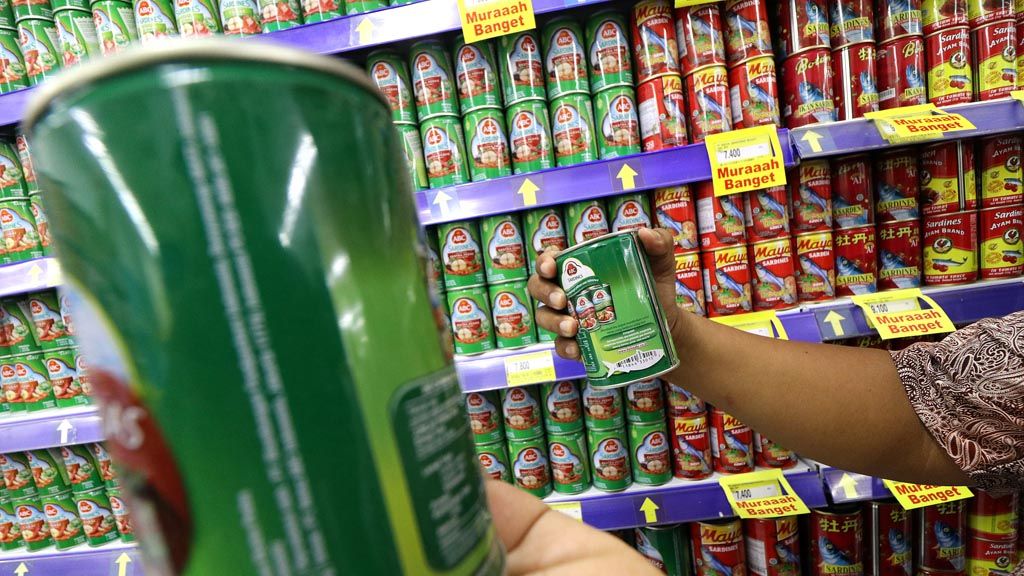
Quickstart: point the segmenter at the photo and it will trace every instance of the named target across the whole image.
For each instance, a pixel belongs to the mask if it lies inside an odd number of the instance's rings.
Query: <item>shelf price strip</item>
[[[907,337],[912,337],[953,332],[956,328],[946,312],[931,298],[923,294],[919,288],[913,288],[866,295],[856,295],[852,297],[853,302],[861,308],[867,320],[869,327],[876,329],[880,337],[884,340]],[[920,300],[930,305],[929,309],[921,309]]]
[[[513,387],[555,381],[557,378],[552,354],[550,350],[522,354],[505,358],[504,363],[507,385]]]
[[[789,339],[783,324],[774,310],[756,312],[713,318],[713,321],[753,334],[783,340]]]
[[[674,7],[679,8],[697,6],[704,4],[708,4],[713,3],[718,0],[674,0]]]
[[[472,43],[495,37],[516,33],[536,28],[535,16],[532,0],[458,0],[458,9],[463,32],[467,43]]]
[[[904,509],[909,510],[970,498],[974,495],[967,487],[959,486],[918,485],[883,479],[884,484]]]
[[[931,104],[925,104],[895,109],[866,113],[865,117],[872,120],[881,137],[891,144],[902,144],[940,139],[944,138],[948,133],[966,130],[972,130],[977,127],[960,114],[943,112]]]
[[[719,482],[734,513],[741,518],[771,518],[789,516],[809,513],[808,507],[795,492],[780,470],[772,469],[749,473],[722,477]]]
[[[579,501],[570,501],[568,502],[553,502],[548,504],[549,508],[555,511],[559,512],[576,520],[581,522],[583,521],[582,506]]]
[[[714,192],[716,196],[721,196],[787,184],[782,147],[775,126],[758,126],[708,136],[705,143],[710,163]]]

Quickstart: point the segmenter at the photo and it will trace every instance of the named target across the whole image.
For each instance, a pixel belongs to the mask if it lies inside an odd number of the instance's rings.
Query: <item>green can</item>
[[[49,0],[15,0],[12,5],[14,17],[16,22],[28,18],[40,18],[53,20],[53,12]]]
[[[617,388],[597,389],[588,382],[583,385],[581,392],[586,428],[597,430],[604,430],[624,427],[625,423],[622,395],[621,389]]]
[[[469,154],[468,161],[471,179],[475,182],[511,175],[512,172],[507,134],[505,127],[504,114],[501,109],[477,109],[466,114],[463,119],[465,136]]]
[[[273,32],[293,28],[303,24],[301,7],[298,0],[259,0],[259,4],[261,20],[261,28],[264,33]]]
[[[637,154],[641,151],[640,146],[639,121],[634,92],[632,87],[620,86],[609,88],[594,95],[595,118],[596,126],[599,127],[597,140],[600,159],[608,159]]]
[[[85,445],[91,454],[99,469],[101,478],[103,479],[105,487],[120,486],[120,480],[111,458],[107,452],[103,443],[95,442]]]
[[[486,248],[484,263],[488,283],[494,284],[527,278],[526,263],[526,248],[524,244],[520,218],[517,212],[486,217],[479,221],[482,243]]]
[[[595,488],[607,492],[616,492],[624,490],[633,484],[631,469],[629,448],[624,427],[603,430],[588,428],[587,433],[590,461],[593,473],[592,481]]]
[[[367,71],[379,90],[387,99],[392,111],[392,119],[397,123],[417,123],[417,118],[415,101],[410,87],[411,83],[407,63],[394,52],[385,50],[370,52],[367,58]]]
[[[4,400],[2,405],[4,413],[14,413],[23,412],[27,409],[21,399],[20,390],[20,383],[16,374],[14,357],[10,355],[6,355],[0,358],[0,388],[3,392]]]
[[[456,289],[484,285],[485,276],[479,229],[476,221],[465,220],[445,223],[437,226],[438,243],[445,281],[445,289],[450,291]]]
[[[71,485],[69,477],[64,466],[62,457],[58,449],[39,449],[30,451],[24,453],[30,467],[34,482],[40,495],[45,496],[71,492]]]
[[[550,104],[552,127],[552,139],[555,158],[557,166],[569,166],[598,159],[598,151],[594,133],[594,119],[590,96],[586,94],[569,94],[553,100]]]
[[[29,208],[34,220],[35,220],[43,256],[48,256],[52,255],[52,240],[48,223],[48,218],[40,192],[29,193]]]
[[[520,280],[489,286],[489,294],[496,345],[500,349],[512,349],[532,345],[537,343],[532,301],[527,289],[527,284],[525,280]]]
[[[104,489],[98,489],[80,493],[74,492],[73,496],[89,546],[101,546],[111,541],[118,540],[120,536],[116,527],[116,522],[111,507],[110,501]]]
[[[120,535],[122,541],[128,543],[137,541],[129,509],[123,497],[121,488],[116,486],[106,488],[107,495],[110,502],[112,512],[114,516],[116,527]]]
[[[87,363],[84,357],[78,349],[75,349],[75,362],[76,370],[78,374],[82,389],[84,395],[91,398],[93,395],[93,390],[87,369]]]
[[[245,37],[258,35],[262,33],[262,27],[257,0],[218,0],[220,21],[223,27],[223,34],[226,36]]]
[[[91,11],[89,0],[49,0],[55,16],[58,11],[66,9],[74,9],[87,11]]]
[[[542,404],[540,400],[540,390],[538,386],[521,386],[517,387],[501,389],[500,394],[503,418],[506,435],[510,441],[526,440],[543,436],[544,432],[542,421]]]
[[[0,500],[0,550],[9,551],[20,550],[25,546],[21,536],[20,524],[12,500],[5,494]]]
[[[566,434],[549,434],[548,439],[548,455],[552,476],[552,480],[554,491],[563,494],[578,494],[589,488],[591,484],[589,460],[585,434],[582,430]]]
[[[16,515],[18,519],[21,537],[28,551],[37,551],[51,547],[54,543],[50,536],[49,527],[39,499],[35,497],[14,497],[13,503]]]
[[[32,412],[57,407],[56,401],[52,387],[48,377],[47,370],[42,352],[33,352],[14,356],[15,372],[19,382],[21,399],[27,412]]]
[[[625,389],[627,421],[631,424],[664,422],[665,418],[664,400],[661,380],[657,379],[650,379],[629,384]]]
[[[43,257],[43,252],[35,222],[31,212],[30,204],[27,198],[12,198],[0,200],[0,226],[5,246],[5,258],[10,262],[17,262]]]
[[[542,384],[542,391],[545,429],[552,435],[561,435],[573,433],[583,429],[583,413],[582,402],[578,382],[570,380]]]
[[[20,298],[12,297],[0,300],[0,332],[4,338],[3,343],[9,355],[20,355],[41,350],[33,332],[31,318],[20,304]]]
[[[399,124],[394,125],[399,134],[399,139],[401,143],[409,177],[414,190],[423,190],[429,187],[429,183],[424,159],[419,128],[412,124]]]
[[[553,342],[557,340],[558,336],[557,334],[542,327],[538,324],[537,326],[538,342],[544,343],[549,342]],[[539,314],[539,310],[545,305],[537,299],[534,303],[534,317],[537,318]]]
[[[60,453],[72,487],[75,492],[88,492],[104,487],[104,482],[100,470],[91,451],[84,445],[72,445],[59,448]]]
[[[6,140],[0,140],[0,199],[23,199],[27,193],[26,186],[23,178],[24,174],[19,157],[13,144]]]
[[[684,525],[638,527],[634,529],[634,537],[636,544],[636,549],[656,567],[668,576],[689,576],[693,574],[688,534]]]
[[[14,28],[16,24],[16,21],[10,0],[0,0],[0,27],[7,28]]]
[[[39,192],[30,152],[30,146],[28,141],[24,134],[18,133],[15,139],[15,144],[20,162],[23,177],[25,181],[27,191],[29,195]]]
[[[64,316],[62,315],[58,296],[55,290],[46,290],[29,294],[24,297],[25,306],[22,311],[27,311],[35,339],[43,350],[54,350],[74,346],[74,341],[65,324]]]
[[[633,88],[633,77],[631,59],[631,43],[626,17],[616,10],[603,10],[592,15],[586,22],[586,40],[588,48],[588,67],[592,91],[596,94],[607,88],[614,86],[625,86]]]
[[[76,503],[72,497],[72,493],[69,489],[62,492],[49,495],[43,495],[40,499],[49,530],[50,536],[58,550],[65,550],[86,543],[87,540],[82,522],[78,515]]]
[[[348,571],[372,574],[502,574],[505,564],[489,518],[456,376],[439,340],[417,244],[415,207],[399,164],[402,157],[387,104],[364,73],[337,60],[279,46],[211,39],[208,43],[164,43],[146,47],[145,67],[130,57],[92,61],[46,83],[24,119],[59,245],[75,248],[61,253],[62,270],[72,293],[76,327],[107,410],[140,413],[148,432],[141,437],[124,428],[108,437],[107,447],[118,460],[130,503],[139,503],[135,520],[165,554],[145,556],[146,569],[187,576],[258,572],[266,567],[250,547],[252,534],[289,545],[275,547],[275,564],[312,574]],[[162,541],[155,521],[167,526],[188,517],[188,539],[175,532]],[[96,138],[119,169],[113,173],[94,161]],[[151,283],[153,278],[180,278],[183,262],[188,262],[189,282]],[[79,495],[79,511],[87,532],[104,518],[83,512]],[[309,362],[308,342],[317,342],[317,352],[330,362]],[[431,512],[443,501],[447,520],[440,526]],[[295,178],[295,158],[306,159],[304,178]],[[161,112],[138,122],[140,106]],[[280,308],[278,301],[302,302],[302,306]],[[123,203],[123,190],[132,190],[133,203]],[[352,462],[365,463],[353,475]]]
[[[303,20],[306,24],[326,21],[338,18],[345,14],[343,6],[339,6],[336,0],[301,0],[303,15]]]
[[[653,220],[647,193],[629,193],[611,197],[607,200],[608,214],[610,221],[611,232],[619,232],[652,227]]]
[[[523,218],[525,239],[527,243],[527,255],[528,271],[531,275],[535,271],[537,258],[542,253],[547,250],[561,251],[568,247],[564,218],[560,206],[535,209],[525,212]]]
[[[515,174],[523,174],[551,168],[555,166],[547,102],[535,99],[518,102],[510,106],[506,112],[512,168]]]
[[[57,406],[63,408],[87,405],[92,403],[89,397],[84,394],[78,374],[76,364],[76,350],[72,348],[44,351],[44,361],[56,401]]]
[[[131,4],[117,0],[99,0],[92,3],[93,18],[97,37],[101,53],[105,56],[120,53],[127,49],[132,42],[138,40],[138,33]]]
[[[476,444],[475,448],[478,460],[484,476],[511,484],[513,481],[511,467],[509,461],[508,450],[504,441],[499,441],[487,444]]]
[[[29,86],[34,86],[51,77],[61,68],[58,36],[53,20],[33,17],[20,19],[17,23],[20,51],[23,56]]]
[[[482,108],[501,108],[502,102],[499,86],[497,62],[494,46],[489,40],[470,44],[465,43],[464,35],[460,34],[456,37],[453,49],[456,84],[458,92],[460,107],[463,114]]]
[[[472,355],[494,350],[496,346],[491,318],[487,289],[483,286],[479,286],[448,291],[447,298],[455,353],[462,355]]]
[[[545,25],[542,30],[542,39],[545,62],[547,94],[553,100],[568,94],[583,93],[589,96],[590,88],[586,50],[584,48],[584,37],[580,25],[570,17],[556,17]]]
[[[665,420],[652,423],[636,424],[630,423],[628,427],[630,443],[631,460],[634,480],[637,484],[650,485],[660,485],[668,482],[672,476],[671,451],[671,441],[667,433]]]
[[[567,296],[571,313],[580,325],[576,338],[590,383],[595,387],[617,387],[663,375],[678,366],[678,359],[664,315],[657,300],[648,261],[640,246],[635,232],[620,232],[582,243],[556,256],[560,284]],[[607,286],[614,299],[614,319],[604,323],[599,321],[590,292],[600,286]]]
[[[221,28],[219,17],[219,11],[216,0],[176,0],[174,4],[175,18],[179,33],[183,37],[205,37],[221,33]]]
[[[389,6],[386,0],[345,0],[345,14],[349,15],[365,13]]]
[[[535,496],[542,498],[552,493],[551,472],[547,456],[547,446],[543,435],[526,440],[509,440],[508,445],[514,483],[517,487]]]
[[[540,43],[534,31],[527,31],[522,33],[501,36],[497,39],[501,81],[504,103],[507,108],[523,100],[538,99],[542,101],[547,98],[544,71]]]
[[[590,200],[571,203],[565,206],[565,222],[569,247],[573,246],[605,236],[610,232],[610,225],[603,202],[599,200]]]
[[[421,229],[422,236],[420,238],[427,262],[427,266],[428,284],[431,290],[432,301],[434,297],[443,298],[445,291],[444,283],[443,266],[440,259],[436,230],[427,228]]]
[[[437,116],[423,120],[420,125],[424,156],[430,188],[438,188],[471,182],[471,178],[466,161],[465,145],[461,123],[457,116]]]
[[[0,55],[2,53],[3,67],[0,71],[0,95],[27,87],[28,80],[19,42],[19,34],[12,23],[11,27],[0,27]]]
[[[134,18],[140,43],[144,45],[153,41],[178,35],[174,14],[174,8],[172,0],[133,0]]]
[[[499,395],[497,391],[482,391],[480,392],[472,392],[465,394],[466,409],[470,419],[470,424],[475,444],[488,444],[505,440],[503,418],[501,413]]]
[[[417,108],[417,114],[421,121],[432,116],[441,115],[458,115],[460,110],[453,82],[450,56],[441,42],[432,38],[414,43],[410,49],[410,64],[413,93]]]
[[[3,474],[5,487],[10,498],[17,499],[28,497],[35,497],[38,493],[33,480],[32,470],[25,453],[19,452],[0,454],[0,470]]]
[[[59,44],[63,66],[68,67],[78,64],[89,56],[100,56],[101,52],[91,11],[72,8],[66,8],[55,11],[55,24],[58,30]]]

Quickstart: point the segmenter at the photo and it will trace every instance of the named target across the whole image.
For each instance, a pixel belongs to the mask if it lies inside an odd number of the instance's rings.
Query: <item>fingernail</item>
[[[574,342],[566,345],[566,351],[569,356],[574,357],[579,357],[579,349],[577,344]]]
[[[568,318],[561,321],[559,327],[560,334],[564,336],[568,337],[572,335],[572,330],[574,326],[574,321]]]
[[[566,303],[566,297],[562,291],[552,293],[551,298],[552,304],[557,308],[561,308],[565,307]]]

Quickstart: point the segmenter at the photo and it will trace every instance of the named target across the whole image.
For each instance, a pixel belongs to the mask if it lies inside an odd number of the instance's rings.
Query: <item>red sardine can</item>
[[[637,90],[637,107],[640,126],[642,147],[644,151],[653,151],[688,145],[687,129],[687,108],[683,93],[683,85],[681,77],[676,74],[667,74],[640,84]]]
[[[734,417],[714,407],[710,413],[710,431],[715,471],[724,474],[733,474],[744,473],[753,471],[754,465],[754,438],[752,429]]]
[[[811,48],[830,48],[827,0],[782,0],[775,3],[778,11],[779,34],[778,51],[780,57],[784,58]]]
[[[734,130],[762,125],[780,125],[780,120],[775,61],[772,57],[761,57],[748,60],[729,69],[729,79],[733,126]]]
[[[702,250],[712,250],[744,243],[746,239],[745,215],[742,194],[732,194],[724,196],[714,196],[712,181],[705,181],[696,184],[697,206],[697,222]]]
[[[778,186],[744,193],[744,204],[746,235],[750,242],[754,243],[788,236],[790,231],[790,222],[788,205],[787,190],[786,186]]]
[[[876,12],[878,42],[886,42],[899,37],[922,34],[922,17],[920,0],[878,0]]]
[[[912,526],[910,514],[894,500],[868,502],[865,506],[866,526],[864,538],[866,554],[865,561],[868,565],[867,572],[875,576],[906,576],[912,573]]]
[[[752,311],[752,297],[751,274],[748,259],[747,246],[742,244],[734,247],[702,252],[703,284],[706,303],[706,310],[709,317],[727,316]]]
[[[864,573],[863,550],[863,518],[860,506],[855,505],[838,506],[825,510],[820,509],[812,510],[809,522],[811,540],[810,544],[811,556],[810,573],[814,576],[860,576]]]
[[[836,159],[832,165],[833,221],[836,229],[864,226],[874,223],[873,181],[871,167],[866,156],[859,155]]]
[[[968,16],[967,0],[921,0],[922,20],[922,30],[925,35],[929,35],[939,31],[955,27],[967,26],[969,21]]]
[[[799,523],[796,517],[791,516],[777,519],[744,519],[745,544],[748,570],[752,576],[797,576],[801,573],[800,552]]]
[[[706,414],[692,416],[672,418],[674,432],[672,437],[673,459],[673,473],[675,477],[684,479],[695,480],[709,477],[712,473],[712,456],[708,423]]]
[[[1014,492],[996,495],[983,490],[976,490],[974,499],[968,500],[968,526],[969,534],[972,538],[990,540],[1016,542],[1018,538],[1019,523],[1018,510],[1020,499],[1019,494]]]
[[[678,47],[673,18],[673,8],[670,0],[642,0],[633,6],[632,19],[633,54],[635,59],[638,82],[643,82],[663,74],[679,74]]]
[[[921,214],[928,216],[956,212],[962,210],[974,210],[977,206],[974,154],[972,143],[963,141],[954,141],[923,146],[920,150],[920,164]]]
[[[935,571],[963,572],[966,556],[967,530],[966,501],[960,500],[920,508],[915,511],[915,532],[916,560],[920,569]]]
[[[717,521],[695,522],[690,524],[692,550],[697,576],[744,576],[746,572],[746,558],[742,526],[739,519],[730,519]]]
[[[882,152],[875,161],[874,168],[876,215],[879,222],[916,219],[919,217],[918,195],[920,186],[918,172],[918,150],[899,149]]]
[[[1016,540],[1007,541],[985,539],[970,535],[969,537],[966,564],[966,574],[972,576],[1004,575],[1012,573],[1017,565],[1019,552]]]
[[[1024,183],[1022,183],[1021,160],[1024,140],[1021,136],[1012,134],[989,137],[980,140],[981,204],[982,209],[1024,203]]]
[[[728,72],[725,66],[713,65],[694,71],[684,79],[687,94],[689,133],[694,143],[703,141],[707,135],[730,131],[732,127],[732,114],[730,110],[730,91],[728,81]]]
[[[681,252],[677,251],[674,256],[675,264],[675,282],[676,304],[684,310],[702,316],[706,316],[706,300],[704,291],[703,278],[700,262],[702,256],[697,252]]]
[[[835,285],[835,259],[833,235],[831,231],[824,231],[799,235],[794,238],[796,261],[796,277],[798,297],[801,302],[811,302],[829,300],[835,298],[836,294]]]
[[[699,249],[696,202],[689,185],[676,186],[656,189],[653,195],[653,204],[657,226],[670,230],[673,234],[676,251],[691,252]]]
[[[754,441],[755,443],[755,459],[757,466],[771,468],[786,469],[794,467],[798,461],[796,454],[792,451],[782,446],[763,435],[755,431]]]
[[[880,223],[877,228],[878,240],[878,290],[886,290],[914,288],[921,286],[921,265],[922,253],[920,223],[916,218],[911,220]]]
[[[974,70],[974,97],[976,101],[987,101],[1006,97],[1018,87],[1016,23],[1013,19],[997,21],[971,30],[973,64]]]
[[[965,27],[957,27],[937,32],[925,38],[925,52],[927,67],[927,85],[929,102],[941,107],[953,104],[971,102],[973,98],[973,76],[969,28]]]
[[[861,227],[836,230],[834,238],[836,263],[836,292],[838,296],[848,296],[873,293],[877,291],[877,246],[874,226]]]
[[[972,282],[978,279],[978,214],[975,210],[962,212],[923,217],[922,230],[923,256],[923,273],[925,285],[951,285]]]
[[[683,74],[687,74],[701,67],[715,64],[726,65],[724,28],[719,4],[704,4],[704,5],[676,8],[675,13],[676,32],[679,45],[679,59]]]
[[[725,4],[726,36],[726,55],[730,65],[736,64],[751,58],[763,56],[772,56],[772,43],[766,3],[765,0],[727,0]]]
[[[879,94],[877,88],[876,59],[876,49],[872,41],[849,45],[832,51],[833,81],[833,94],[838,121],[862,117],[866,113],[879,110]]]
[[[706,410],[707,406],[705,402],[685,389],[666,380],[663,381],[666,400],[667,414],[672,417],[685,417],[706,416]]]
[[[881,44],[878,48],[876,68],[878,79],[879,109],[883,110],[923,104],[927,103],[926,69],[925,58],[925,44],[922,36],[906,36]]]
[[[1015,5],[1014,0],[967,0],[967,8],[969,20],[969,25],[973,28],[980,27],[996,21],[1015,18]]]
[[[782,116],[786,126],[791,129],[811,124],[833,122],[837,118],[833,97],[833,85],[831,55],[828,49],[816,48],[789,57],[784,60],[782,73],[783,83]]]
[[[749,248],[751,262],[752,276],[753,305],[755,310],[783,309],[795,306],[798,300],[795,275],[796,269],[791,238],[785,237],[755,244]]]
[[[792,207],[792,222],[791,227],[794,234],[801,234],[809,232],[828,231],[832,230],[832,201],[831,170],[828,160],[821,159],[804,161],[789,174],[788,181],[790,185],[790,199]]]
[[[1018,78],[1018,84],[1024,83],[1024,56],[1024,20],[1019,17],[1016,22],[1017,38],[1017,52],[1018,56],[1017,60]],[[1024,11],[1018,13],[1024,15]]]
[[[1024,248],[1022,244],[1021,236],[1024,231],[1024,206],[1019,205],[985,209],[980,212],[980,244],[979,248],[980,274],[981,279],[1007,278],[1021,276],[1024,271]]]
[[[831,46],[833,50],[841,48],[851,44],[874,41],[874,13],[872,0],[829,0],[829,11]]]

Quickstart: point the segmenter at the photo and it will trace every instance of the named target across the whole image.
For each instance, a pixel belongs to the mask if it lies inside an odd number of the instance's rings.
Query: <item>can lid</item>
[[[274,64],[308,69],[332,75],[348,81],[361,87],[385,106],[388,102],[369,77],[355,66],[339,60],[288,47],[257,42],[241,42],[230,39],[190,39],[152,43],[109,58],[91,60],[80,66],[64,71],[40,85],[35,96],[29,101],[23,120],[23,131],[31,132],[36,122],[42,117],[57,98],[78,89],[105,79],[152,66],[173,62],[204,61],[226,61]]]
[[[67,12],[78,12],[92,16],[92,12],[89,10],[71,5],[65,5],[53,9],[53,13],[55,16],[60,13]]]

